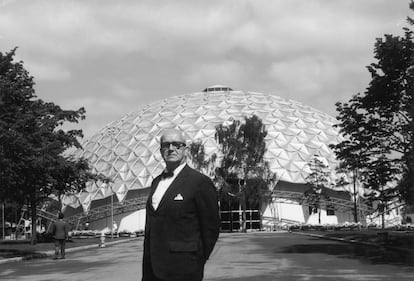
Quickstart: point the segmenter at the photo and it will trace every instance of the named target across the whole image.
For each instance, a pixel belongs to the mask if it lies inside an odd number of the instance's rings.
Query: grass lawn
[[[341,238],[347,240],[352,240],[364,242],[372,243],[384,246],[391,247],[414,250],[414,231],[394,231],[375,229],[365,229],[360,231],[356,230],[332,231],[302,231],[305,232],[312,233],[322,235],[331,238]]]

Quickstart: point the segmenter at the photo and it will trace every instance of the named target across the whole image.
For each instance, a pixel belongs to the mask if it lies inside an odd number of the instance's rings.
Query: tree
[[[208,159],[207,157],[204,146],[201,140],[194,140],[189,146],[189,157],[192,164],[193,168],[203,173],[208,176],[214,181],[216,177],[215,174],[215,164],[217,157],[217,156],[214,152]]]
[[[112,181],[111,179],[101,174],[97,174],[91,171],[88,160],[81,158],[75,159],[71,156],[66,156],[58,155],[55,161],[54,169],[51,170],[51,179],[52,193],[57,196],[59,210],[63,209],[62,208],[62,196],[67,193],[76,193],[86,188],[87,183],[92,182],[97,182],[108,183]]]
[[[68,122],[75,123],[85,118],[85,111],[83,107],[77,110],[62,110],[58,105],[38,99],[35,94],[33,77],[23,68],[23,62],[14,62],[15,49],[3,55],[0,51],[0,173],[1,197],[13,202],[29,205],[32,223],[34,227],[36,218],[36,207],[46,198],[55,192],[62,193],[73,188],[81,188],[89,173],[89,165],[83,160],[76,160],[64,155],[72,147],[81,148],[78,138],[82,137],[82,130],[63,130],[62,125]],[[36,228],[32,227],[32,243],[36,243]]]
[[[310,172],[306,178],[306,182],[311,186],[311,189],[304,192],[305,199],[309,204],[311,206],[316,208],[318,212],[318,223],[321,224],[321,199],[329,199],[326,193],[326,188],[328,188],[330,184],[329,179],[330,172],[328,166],[324,164],[322,160],[316,155],[314,155],[309,162],[308,165]]]
[[[245,117],[243,124],[240,120],[233,120],[226,124],[221,124],[216,127],[216,132],[215,136],[216,140],[220,146],[220,152],[222,156],[221,162],[216,171],[217,176],[217,180],[220,184],[220,194],[227,196],[229,195],[237,199],[242,209],[242,231],[246,232],[246,208],[247,204],[262,199],[264,195],[270,195],[269,190],[269,186],[275,179],[275,174],[270,171],[268,163],[263,158],[266,148],[265,139],[267,132],[263,123],[256,115]]]
[[[336,103],[337,108],[340,132],[346,139],[336,145],[331,145],[342,165],[353,171],[358,171],[359,179],[367,189],[371,190],[369,199],[382,201],[385,205],[390,201],[401,200],[407,204],[414,204],[414,74],[414,49],[413,32],[404,27],[404,36],[386,35],[382,38],[377,39],[374,48],[374,57],[377,61],[367,67],[372,79],[365,92],[354,95],[348,103]],[[414,6],[412,2],[409,6],[412,10]],[[408,22],[413,23],[410,17]]]

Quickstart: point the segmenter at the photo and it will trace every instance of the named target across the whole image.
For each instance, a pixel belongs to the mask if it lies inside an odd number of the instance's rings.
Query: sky
[[[228,86],[236,90],[251,91],[275,95],[311,106],[335,117],[337,113],[335,103],[348,101],[355,94],[364,92],[371,79],[366,66],[374,62],[374,45],[376,38],[382,38],[384,34],[403,35],[403,27],[408,26],[405,18],[414,14],[409,8],[409,0],[228,0],[192,1],[134,0],[117,1],[109,0],[0,0],[0,52],[5,53],[18,46],[15,61],[24,61],[24,66],[34,78],[37,97],[48,102],[53,102],[66,110],[86,109],[86,120],[81,121],[78,126],[83,130],[86,140],[112,121],[121,119],[125,114],[137,111],[145,105],[174,96],[198,92],[209,86],[219,84]]]

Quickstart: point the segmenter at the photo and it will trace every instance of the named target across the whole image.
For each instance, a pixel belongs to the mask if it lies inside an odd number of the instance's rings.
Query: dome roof
[[[291,100],[286,100],[274,95],[252,92],[236,91],[226,86],[219,85],[207,88],[201,92],[171,97],[145,106],[135,112],[129,113],[119,120],[112,122],[83,143],[83,151],[78,151],[77,155],[89,160],[95,171],[112,178],[111,189],[116,193],[118,200],[122,201],[128,190],[145,188],[150,186],[152,179],[165,168],[159,150],[160,132],[167,128],[178,128],[183,130],[189,140],[201,140],[204,145],[207,155],[218,152],[219,148],[214,138],[215,126],[231,119],[240,119],[254,114],[261,118],[267,130],[265,159],[269,162],[271,170],[276,173],[281,180],[294,183],[304,183],[308,174],[306,165],[313,155],[317,154],[321,158],[332,168],[336,166],[335,154],[329,149],[328,144],[338,142],[342,139],[333,125],[336,120],[332,117],[313,108]],[[91,201],[108,196],[108,189],[91,183],[79,196],[82,205],[87,209]]]

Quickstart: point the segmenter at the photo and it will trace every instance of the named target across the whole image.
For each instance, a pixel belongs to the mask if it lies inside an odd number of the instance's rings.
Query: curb
[[[363,241],[351,239],[347,239],[335,237],[331,237],[323,235],[317,234],[308,233],[300,232],[290,232],[292,233],[300,235],[309,236],[321,239],[325,239],[329,240],[338,241],[346,243],[357,244],[364,245],[368,246],[381,247],[391,250],[409,253],[414,253],[414,249],[408,249],[396,247],[388,246],[376,243]]]
[[[49,257],[54,255],[54,250],[48,250],[50,251],[45,251],[33,253],[33,254],[22,257],[17,257],[2,259],[0,259],[0,264],[19,261],[37,259]],[[99,244],[93,244],[89,245],[70,248],[65,249],[66,253],[67,253],[84,250],[94,248],[99,248]],[[117,241],[106,242],[105,245],[109,246],[139,239],[139,237],[133,237],[135,238],[125,239]]]

